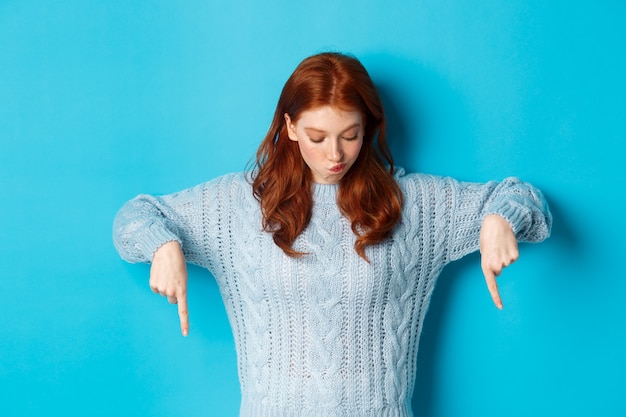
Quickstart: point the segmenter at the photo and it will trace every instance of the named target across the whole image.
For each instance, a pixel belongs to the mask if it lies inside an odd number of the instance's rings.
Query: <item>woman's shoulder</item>
[[[209,199],[216,199],[226,201],[233,201],[239,204],[244,204],[248,205],[256,202],[252,190],[252,178],[247,172],[234,172],[221,175],[204,183],[203,187],[205,191],[209,196]]]
[[[423,187],[428,185],[435,186],[444,186],[456,180],[449,177],[426,173],[418,172],[407,172],[403,167],[395,167],[393,176],[402,189],[409,187],[418,185]]]
[[[220,201],[224,202],[239,198],[243,195],[251,194],[251,186],[244,172],[234,172],[220,175],[199,183],[194,186],[173,193],[169,195],[170,198],[182,201],[186,199],[191,200],[200,200],[213,206],[215,201]]]
[[[223,174],[208,180],[198,185],[206,189],[229,189],[250,188],[251,184],[247,175],[243,172],[234,172],[230,173]]]

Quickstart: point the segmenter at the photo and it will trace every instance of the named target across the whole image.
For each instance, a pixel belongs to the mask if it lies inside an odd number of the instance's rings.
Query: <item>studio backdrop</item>
[[[206,270],[190,267],[189,291],[190,335],[180,336],[176,308],[149,291],[149,266],[123,263],[111,245],[112,220],[122,203],[140,193],[167,194],[224,174],[244,170],[267,131],[282,85],[303,57],[326,50],[354,53],[364,64],[380,90],[388,117],[390,142],[397,164],[407,169],[477,182],[516,176],[539,187],[549,200],[554,218],[553,237],[539,245],[521,244],[521,258],[498,278],[505,310],[494,309],[483,279],[477,253],[447,267],[437,283],[420,344],[413,408],[416,417],[626,416],[623,375],[626,371],[626,284],[622,266],[626,228],[623,214],[626,144],[626,4],[622,1],[457,0],[233,1],[201,0],[163,1],[0,0],[0,306],[0,415],[5,417],[64,416],[237,417],[240,398],[234,342],[214,278]]]

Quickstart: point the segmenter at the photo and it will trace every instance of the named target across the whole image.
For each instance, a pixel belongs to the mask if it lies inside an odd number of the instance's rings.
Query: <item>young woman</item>
[[[160,197],[141,195],[125,204],[114,221],[114,242],[122,257],[131,262],[151,262],[150,287],[177,305],[183,336],[188,332],[186,261],[208,268],[217,280],[236,340],[242,396],[241,416],[411,416],[410,402],[415,376],[415,362],[421,326],[436,279],[445,265],[480,248],[482,269],[495,306],[503,308],[495,280],[502,270],[518,258],[517,241],[539,242],[550,236],[551,216],[541,192],[515,178],[480,184],[421,174],[407,174],[395,168],[386,141],[385,117],[379,96],[367,72],[356,58],[336,53],[325,53],[306,58],[290,77],[282,91],[270,129],[258,151],[255,166],[246,174],[226,175],[184,191]]]

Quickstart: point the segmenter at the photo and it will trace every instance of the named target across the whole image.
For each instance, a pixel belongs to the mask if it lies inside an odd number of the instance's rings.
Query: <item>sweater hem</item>
[[[342,407],[338,409],[321,408],[293,408],[281,407],[259,404],[254,404],[244,400],[241,405],[240,417],[414,417],[409,408],[402,406],[392,406],[374,410],[365,410],[349,409]]]

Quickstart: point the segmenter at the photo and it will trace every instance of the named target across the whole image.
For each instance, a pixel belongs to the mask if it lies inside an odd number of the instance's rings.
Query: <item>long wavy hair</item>
[[[293,122],[297,121],[302,112],[324,106],[332,106],[345,111],[360,111],[364,122],[364,133],[363,144],[356,162],[340,181],[337,198],[337,203],[342,213],[351,223],[351,228],[356,237],[354,249],[366,261],[365,248],[378,243],[388,238],[401,217],[402,193],[393,176],[394,168],[393,159],[386,140],[386,120],[381,100],[372,80],[363,65],[354,57],[340,53],[328,52],[309,57],[302,61],[287,81],[281,93],[269,131],[258,149],[254,166],[250,173],[254,195],[259,200],[262,211],[264,230],[273,234],[273,240],[288,256],[299,257],[306,254],[293,249],[293,243],[309,223],[312,215],[312,173],[302,158],[297,142],[289,140],[284,115],[288,114]]]

